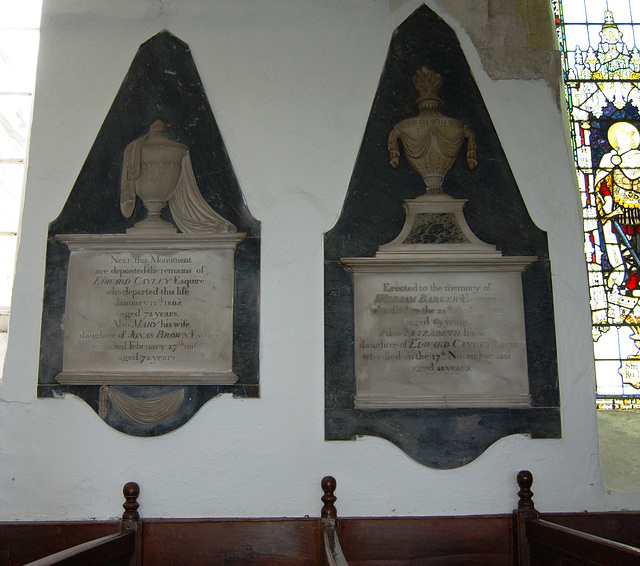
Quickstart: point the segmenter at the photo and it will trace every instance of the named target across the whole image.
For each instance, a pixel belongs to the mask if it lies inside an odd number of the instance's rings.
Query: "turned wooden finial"
[[[337,511],[334,505],[337,499],[334,493],[337,486],[337,483],[334,477],[330,476],[325,476],[321,481],[321,486],[324,493],[321,499],[324,504],[321,511],[321,519],[336,519],[337,515]]]
[[[135,482],[127,482],[123,488],[123,493],[125,500],[123,507],[125,510],[122,516],[122,521],[125,522],[138,521],[140,518],[138,511],[139,505],[137,499],[140,493],[140,486]]]
[[[518,509],[534,509],[534,503],[532,499],[533,495],[531,488],[533,481],[533,474],[527,470],[522,470],[517,475],[517,482],[520,488],[518,494],[519,500],[518,505]]]

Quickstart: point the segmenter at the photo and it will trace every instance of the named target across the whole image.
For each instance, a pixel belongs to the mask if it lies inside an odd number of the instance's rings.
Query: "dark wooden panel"
[[[94,539],[118,532],[120,528],[120,522],[96,522],[73,522],[63,523],[41,522],[30,523],[24,522],[6,522],[0,523],[0,563],[4,566],[19,566],[46,556]]]
[[[386,518],[352,518],[340,520],[340,543],[350,566],[366,565],[371,566],[393,566],[406,564],[435,565],[511,566],[513,562],[511,516],[454,517]]]
[[[530,566],[584,566],[584,563],[577,562],[565,557],[560,556],[553,550],[535,545],[531,545],[530,550]]]
[[[540,548],[551,549],[559,559],[550,564],[572,564],[602,566],[640,566],[640,550],[593,535],[588,534],[542,520],[533,519],[526,522],[526,534],[532,549]],[[536,559],[536,553],[534,549],[531,566],[546,566],[550,563],[547,556],[541,561]]]
[[[515,564],[519,566],[610,566],[640,564],[640,551],[637,547],[638,539],[640,514],[627,512],[555,514],[540,515],[533,502],[533,474],[528,470],[521,470],[517,475],[519,506],[514,512],[514,528],[517,550]]]
[[[320,549],[317,519],[225,519],[163,520],[144,520],[142,527],[143,538],[142,557],[142,566],[174,565],[183,566],[241,564],[245,566],[302,566],[319,564]]]
[[[30,563],[26,566],[128,566],[134,554],[136,543],[136,534],[133,530],[120,533],[113,534],[86,542]]]
[[[602,512],[601,513],[543,514],[541,518],[571,528],[636,547],[640,546],[640,512]]]

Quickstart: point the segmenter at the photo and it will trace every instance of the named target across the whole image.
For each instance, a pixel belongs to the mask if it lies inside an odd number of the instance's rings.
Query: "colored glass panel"
[[[553,0],[564,71],[565,89],[571,121],[571,136],[584,219],[585,258],[587,263],[592,316],[598,404],[599,409],[623,409],[640,408],[640,88],[640,55],[636,39],[640,33],[640,4],[631,0]]]

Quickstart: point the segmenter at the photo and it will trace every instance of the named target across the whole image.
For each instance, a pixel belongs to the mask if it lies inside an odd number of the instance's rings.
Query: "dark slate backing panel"
[[[234,322],[233,369],[240,380],[234,385],[193,385],[185,387],[185,401],[179,411],[158,425],[144,426],[127,421],[111,406],[105,421],[119,431],[138,436],[153,436],[171,431],[188,421],[202,405],[215,396],[226,392],[238,397],[259,397],[258,348],[259,344],[260,224],[248,210],[188,46],[166,30],[141,45],[108,113],[60,215],[50,224],[48,236],[38,395],[51,398],[68,392],[80,396],[97,412],[100,386],[62,386],[54,380],[62,368],[66,284],[69,256],[68,248],[55,240],[55,235],[64,233],[93,234],[123,233],[146,215],[139,199],[132,217],[125,220],[119,209],[121,168],[126,145],[148,132],[149,127],[157,118],[167,123],[167,136],[190,147],[192,165],[200,191],[210,206],[248,236],[236,250],[235,269],[236,280]],[[176,388],[163,386],[114,386],[125,394],[141,398],[159,396]],[[167,206],[162,217],[172,222]]]
[[[453,468],[470,462],[503,436],[522,433],[538,438],[557,438],[561,436],[556,345],[547,234],[534,225],[527,211],[486,107],[453,30],[429,8],[421,6],[394,33],[340,217],[335,225],[325,236],[325,434],[326,440],[348,440],[360,435],[372,435],[388,439],[422,464],[438,468]],[[388,134],[398,121],[418,114],[414,102],[417,96],[412,80],[415,71],[425,65],[442,75],[439,97],[444,101],[442,114],[462,121],[475,132],[478,144],[478,167],[469,171],[465,160],[459,156],[443,183],[444,192],[456,198],[469,199],[464,210],[469,226],[480,239],[494,245],[506,255],[536,255],[539,261],[527,267],[523,274],[523,287],[531,408],[447,409],[354,409],[355,382],[353,294],[353,276],[339,261],[346,257],[373,257],[379,246],[395,238],[405,222],[404,201],[425,193],[424,183],[403,156],[397,171],[390,167],[386,144]]]

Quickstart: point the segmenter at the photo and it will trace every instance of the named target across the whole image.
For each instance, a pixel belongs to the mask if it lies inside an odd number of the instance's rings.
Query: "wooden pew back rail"
[[[140,520],[138,498],[140,494],[140,486],[134,482],[127,482],[122,490],[125,500],[123,505],[124,509],[118,532],[99,537],[58,551],[29,562],[24,566],[85,566],[89,564],[93,566],[135,566],[139,565],[138,540],[138,528]]]
[[[525,469],[517,474],[517,481],[520,488],[518,508],[514,512],[514,522],[516,557],[516,566],[640,566],[640,549],[600,536],[565,526],[549,520],[542,519],[533,502],[531,489],[533,482],[533,475]],[[603,523],[607,516],[603,515]]]
[[[138,511],[139,486],[132,481],[124,486],[124,512],[120,521],[72,523],[0,523],[0,564],[7,566],[74,566],[90,564],[94,566],[161,566],[166,565],[196,566],[212,564],[254,566],[309,566],[321,564],[328,566],[393,566],[407,565],[440,566],[640,566],[640,549],[633,546],[640,538],[640,515],[636,513],[584,513],[540,515],[533,502],[533,475],[526,470],[518,474],[518,508],[510,515],[435,517],[384,517],[338,518],[335,477],[326,476],[321,481],[323,506],[319,518],[223,519],[140,519]]]

